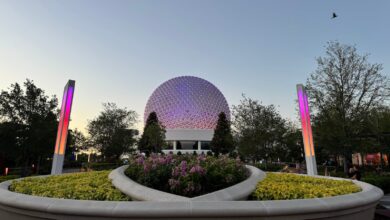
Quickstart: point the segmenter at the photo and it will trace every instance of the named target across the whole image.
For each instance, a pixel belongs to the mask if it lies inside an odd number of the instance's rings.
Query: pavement
[[[380,201],[380,205],[385,208],[390,210],[390,194],[385,194],[387,195],[384,195],[382,199]]]
[[[375,220],[389,220],[390,218],[390,194],[387,194],[383,196],[383,197],[380,201],[379,205],[377,207],[375,214]]]

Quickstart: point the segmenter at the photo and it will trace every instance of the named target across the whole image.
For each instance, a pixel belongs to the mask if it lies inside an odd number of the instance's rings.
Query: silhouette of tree
[[[52,157],[55,141],[56,131],[58,123],[57,120],[57,98],[54,96],[50,98],[45,95],[44,91],[36,86],[33,81],[27,79],[24,85],[24,91],[18,83],[12,84],[8,91],[2,91],[0,95],[0,122],[2,125],[0,131],[0,136],[7,136],[6,139],[0,142],[0,148],[7,152],[6,148],[16,153],[6,154],[4,157],[15,160],[18,166],[23,165],[22,176],[29,175],[30,167],[33,163],[39,172],[41,161],[47,161],[46,158]]]
[[[153,152],[158,153],[156,152],[161,152],[162,147],[166,144],[165,141],[165,129],[160,123],[157,116],[156,112],[151,112],[148,117],[144,128],[144,131],[140,139],[138,144],[138,148],[140,151],[148,153]]]
[[[228,121],[224,112],[221,112],[218,116],[217,126],[216,126],[212,140],[210,144],[211,146],[211,150],[217,155],[220,153],[226,154],[232,152],[234,149],[234,145],[233,138],[230,126],[230,122]]]

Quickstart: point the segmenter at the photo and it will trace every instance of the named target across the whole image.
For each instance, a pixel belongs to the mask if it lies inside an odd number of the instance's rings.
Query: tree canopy
[[[238,145],[238,152],[245,157],[253,160],[268,159],[278,160],[280,149],[284,147],[284,135],[286,131],[285,121],[276,109],[274,105],[263,105],[258,101],[244,96],[239,105],[233,106],[233,115],[234,119],[233,121],[234,129]]]
[[[119,108],[116,104],[112,103],[103,103],[103,110],[98,117],[88,122],[87,130],[90,136],[90,140],[92,144],[96,146],[101,152],[103,157],[108,161],[115,161],[119,160],[120,156],[125,153],[129,153],[133,151],[133,147],[136,141],[134,137],[136,133],[134,129],[130,129],[135,123],[137,119],[137,115],[135,111],[129,110],[125,108]]]
[[[1,91],[0,98],[0,136],[4,137],[0,142],[2,158],[8,161],[16,161],[15,165],[24,167],[21,175],[27,175],[29,170],[28,167],[33,163],[39,168],[40,163],[53,155],[55,142],[57,125],[57,99],[55,96],[51,97],[46,96],[44,91],[36,86],[33,81],[27,79],[23,85],[24,89],[17,83],[11,85],[8,91]]]
[[[352,152],[357,150],[356,146],[361,145],[369,139],[361,137],[367,137],[369,116],[373,110],[384,104],[388,99],[390,94],[388,78],[382,72],[382,64],[368,63],[368,55],[360,55],[355,46],[347,45],[336,42],[329,42],[326,48],[326,55],[322,57],[317,58],[317,69],[310,76],[307,81],[307,90],[309,94],[310,102],[314,117],[313,119],[316,144],[334,154],[343,155],[348,161]]]

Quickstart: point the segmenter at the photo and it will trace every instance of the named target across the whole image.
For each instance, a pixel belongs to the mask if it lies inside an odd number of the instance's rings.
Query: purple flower
[[[196,165],[191,168],[190,173],[197,173],[201,175],[204,175],[205,173],[205,171],[200,165]]]
[[[173,160],[173,156],[174,155],[170,154],[166,156],[166,163],[169,164],[174,161],[171,160]]]
[[[179,169],[180,168],[176,167],[172,169],[172,175],[173,177],[177,177],[179,174]]]
[[[148,173],[150,170],[151,169],[150,164],[145,163],[143,167],[145,173]]]
[[[173,190],[177,188],[177,186],[181,183],[177,180],[173,179],[169,179],[168,183],[169,183],[170,188]]]
[[[186,170],[187,172],[187,161],[183,160],[180,165],[181,167],[181,176],[185,176],[187,174]]]
[[[206,159],[205,155],[199,155],[197,158],[198,161],[205,161]]]
[[[136,159],[136,163],[140,165],[144,163],[144,158],[145,157],[141,156]]]

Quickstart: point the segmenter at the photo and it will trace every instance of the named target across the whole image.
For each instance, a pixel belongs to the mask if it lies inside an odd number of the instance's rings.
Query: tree
[[[139,141],[138,146],[139,150],[148,153],[153,152],[158,153],[156,152],[161,152],[162,147],[166,144],[165,141],[165,130],[164,128],[159,121],[156,112],[151,112],[148,117],[145,125],[143,133]]]
[[[326,52],[326,56],[317,58],[318,67],[315,72],[311,74],[307,82],[307,88],[309,95],[311,105],[314,115],[314,119],[316,138],[316,143],[326,148],[331,152],[343,156],[347,162],[351,160],[351,153],[355,150],[354,146],[359,143],[361,135],[364,131],[366,116],[371,111],[383,103],[389,96],[389,83],[387,78],[381,73],[382,65],[368,63],[368,55],[359,55],[356,48],[353,46],[341,44],[337,42],[331,42],[327,44]],[[347,172],[347,163],[344,162],[345,172]]]
[[[233,106],[233,114],[234,118],[233,123],[236,137],[238,144],[238,150],[241,155],[252,160],[268,159],[276,159],[279,157],[278,152],[281,147],[283,147],[283,136],[286,131],[285,125],[285,121],[276,110],[274,105],[265,106],[255,100],[243,96],[243,99],[238,106]]]
[[[370,140],[369,145],[361,146],[360,151],[366,153],[374,153],[379,152],[381,155],[381,162],[383,166],[382,155],[383,153],[390,154],[390,108],[387,106],[382,106],[370,112],[372,113],[368,116],[367,125],[368,123],[367,134],[363,137]]]
[[[101,152],[103,157],[108,161],[118,161],[121,155],[125,153],[129,153],[133,151],[133,146],[135,142],[134,137],[136,133],[134,129],[130,129],[135,123],[137,119],[137,115],[135,111],[129,110],[125,108],[119,108],[116,104],[112,103],[103,103],[103,110],[98,117],[88,122],[87,130],[90,136],[90,140],[92,144],[96,146]]]
[[[6,157],[15,157],[11,159],[16,161],[16,165],[23,165],[22,176],[28,175],[29,168],[31,164],[35,164],[39,173],[40,163],[53,155],[57,125],[57,100],[55,96],[50,98],[45,95],[44,91],[36,86],[33,81],[27,79],[24,85],[25,90],[17,83],[11,85],[9,91],[2,91],[0,95],[0,123],[3,123],[0,136],[7,136],[8,141],[2,142],[1,148],[4,149],[12,147],[11,151],[15,154],[7,154]],[[13,139],[13,143],[9,142]]]
[[[210,144],[211,146],[211,150],[217,155],[220,153],[226,154],[232,152],[234,149],[233,137],[231,132],[230,123],[227,119],[225,113],[221,112],[218,116],[217,126],[216,126],[212,140]]]
[[[302,134],[300,130],[292,123],[290,122],[291,123],[286,123],[286,130],[283,136],[283,144],[284,146],[280,148],[281,152],[277,153],[281,158],[282,161],[291,162],[297,162],[301,163],[304,159],[303,154],[304,156],[304,149],[303,145]]]
[[[68,161],[74,160],[73,155],[74,157],[74,153],[80,150],[85,149],[89,146],[88,141],[88,140],[83,133],[76,129],[74,130],[69,130],[67,140],[67,145],[65,155],[65,159]]]

